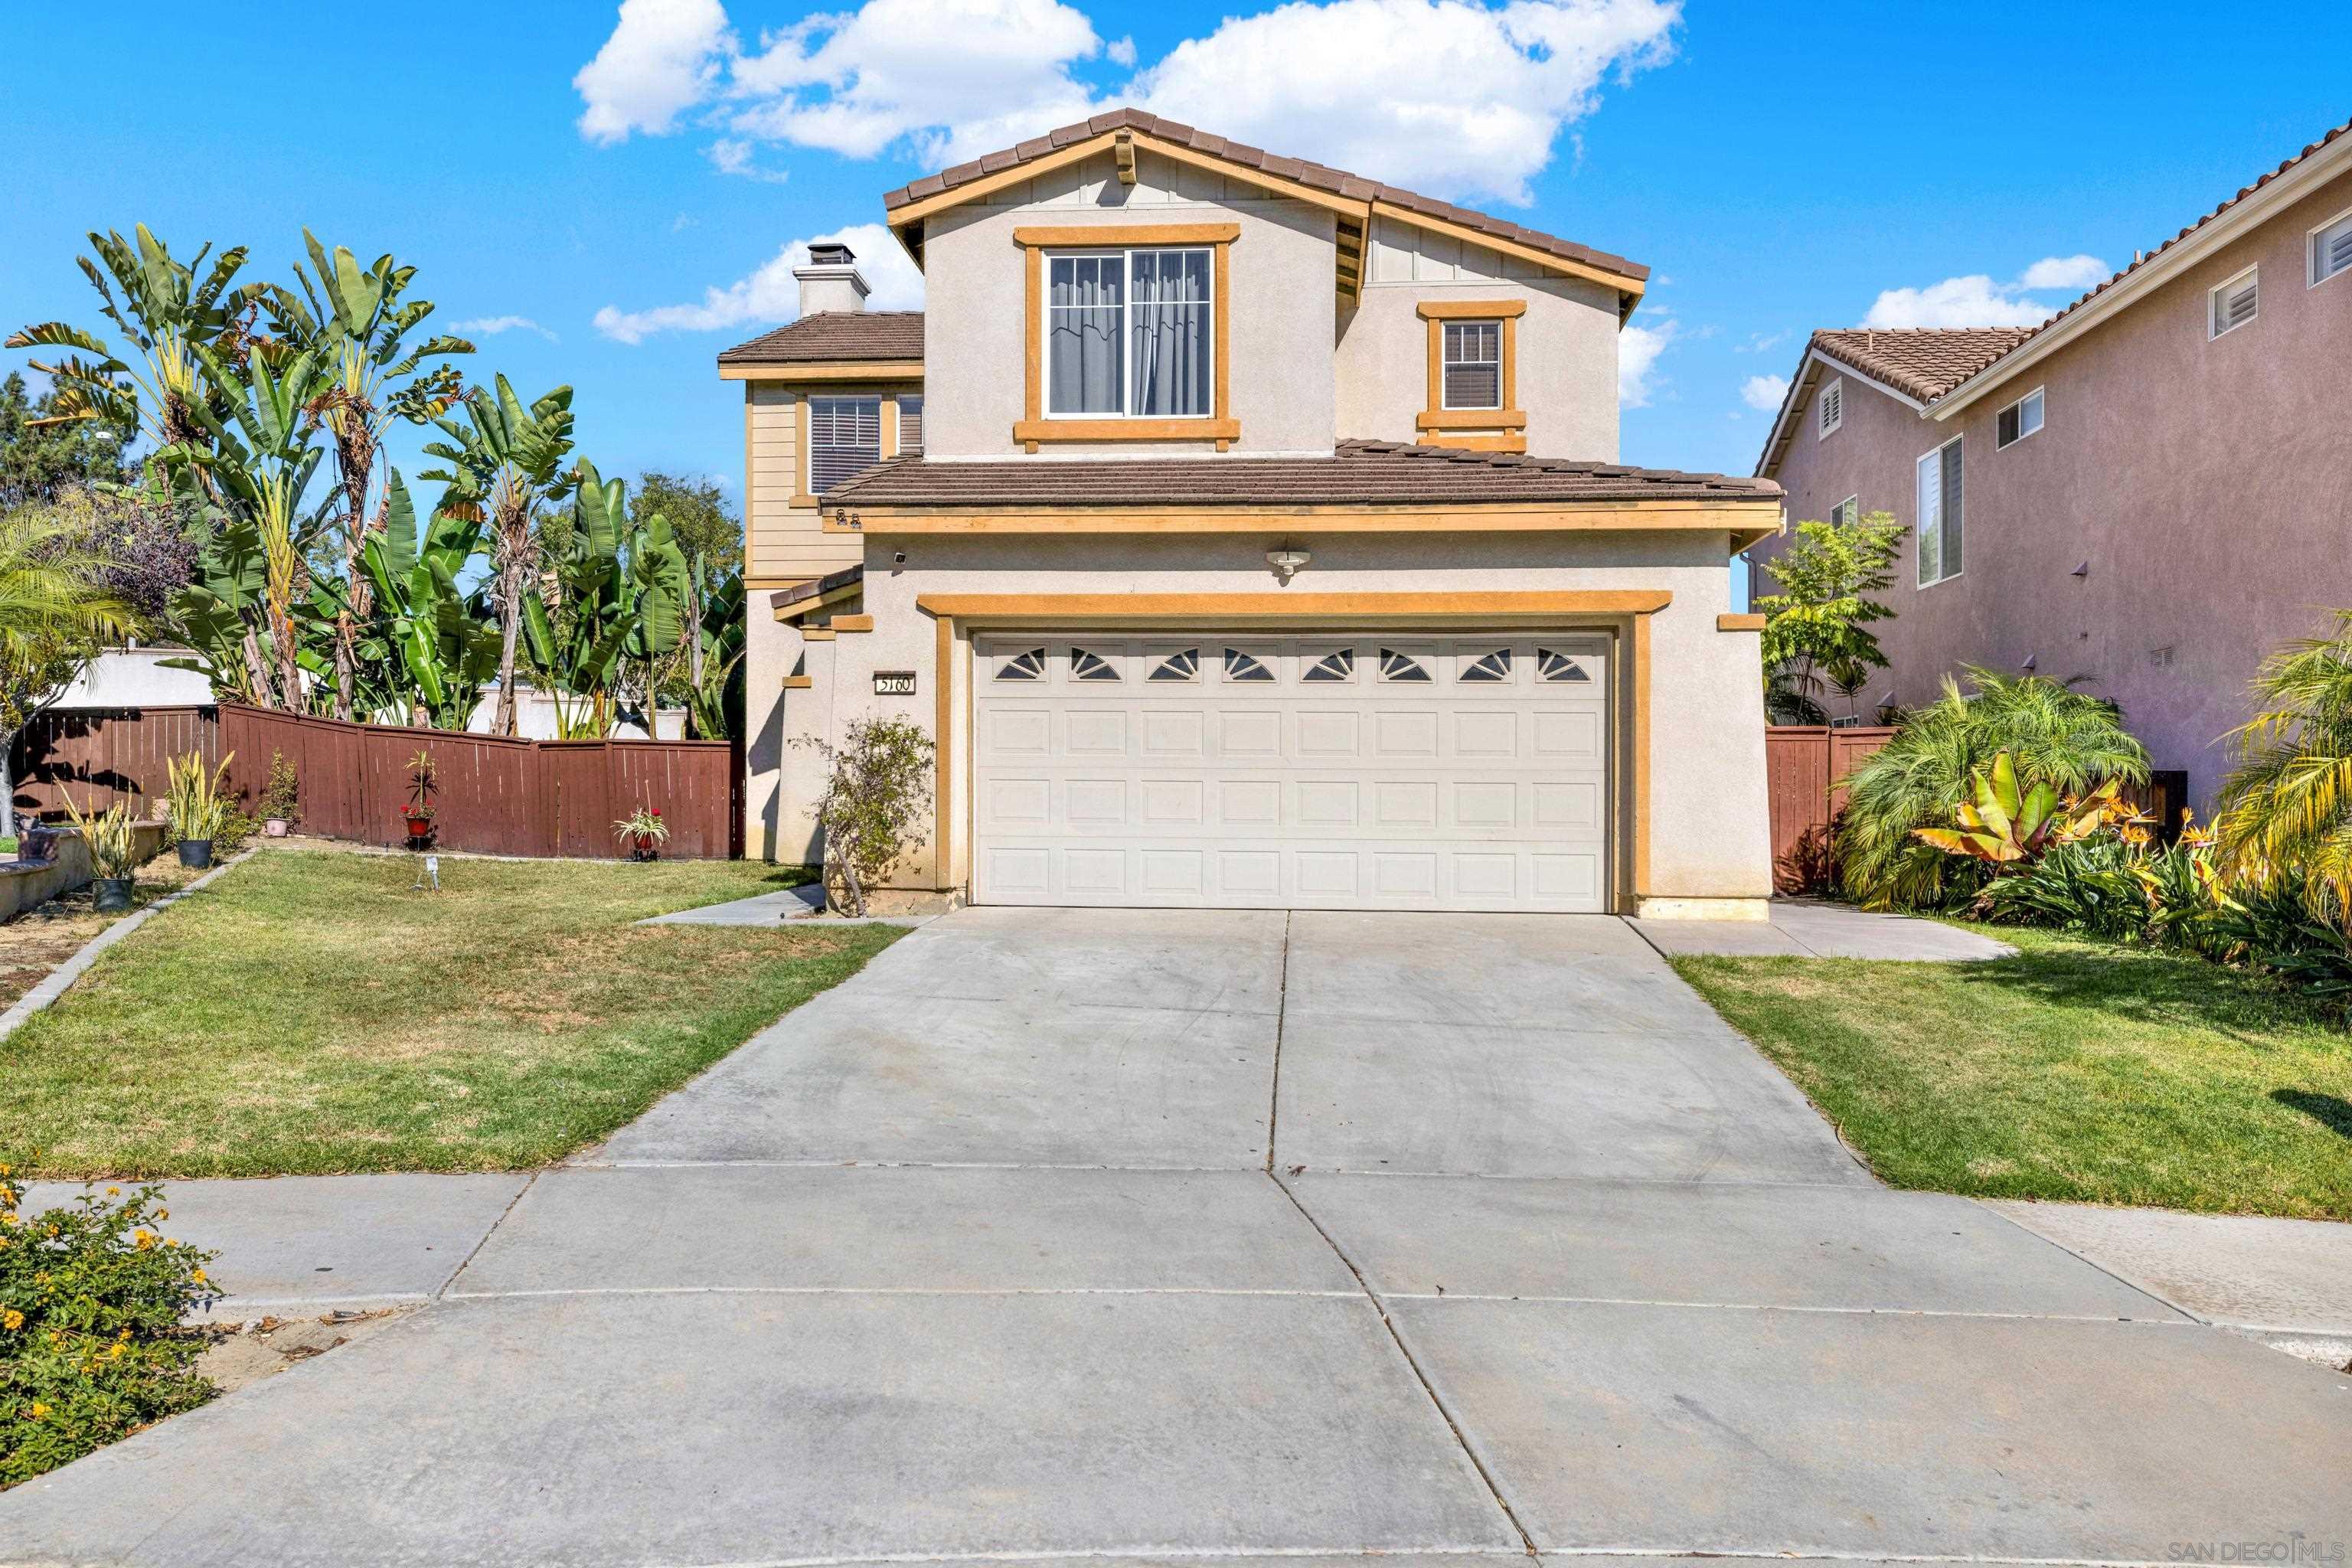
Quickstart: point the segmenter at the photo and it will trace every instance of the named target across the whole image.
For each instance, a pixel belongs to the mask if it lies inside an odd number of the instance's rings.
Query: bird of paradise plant
[[[1957,807],[1957,828],[1915,828],[1914,837],[1948,854],[1970,858],[2000,868],[2030,862],[2055,846],[2077,842],[2136,815],[2118,796],[2120,781],[2111,778],[2084,797],[2064,797],[2046,780],[2021,789],[2013,756],[2005,750],[1996,755],[1990,768],[1976,770],[1971,776],[1972,799]]]

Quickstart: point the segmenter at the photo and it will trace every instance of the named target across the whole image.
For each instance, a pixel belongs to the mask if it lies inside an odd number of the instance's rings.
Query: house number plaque
[[[917,675],[913,670],[876,670],[874,674],[874,690],[876,695],[889,696],[912,696],[917,694]]]

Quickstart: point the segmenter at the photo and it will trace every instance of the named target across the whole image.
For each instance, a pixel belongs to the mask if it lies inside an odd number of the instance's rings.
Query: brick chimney
[[[855,255],[847,246],[836,243],[812,244],[809,264],[794,268],[793,275],[799,285],[800,314],[804,317],[824,312],[862,312],[870,289],[856,266]]]

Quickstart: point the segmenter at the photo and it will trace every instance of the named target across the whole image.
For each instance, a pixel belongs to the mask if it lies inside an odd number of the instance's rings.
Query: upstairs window
[[[2347,212],[2314,229],[2311,239],[2310,282],[2314,286],[2335,276],[2352,271],[2352,212]]]
[[[904,395],[897,398],[898,430],[898,452],[903,456],[921,456],[923,449],[923,416],[924,398],[919,395]]]
[[[1052,416],[1180,418],[1207,417],[1213,413],[1211,250],[1206,247],[1048,256],[1046,321],[1047,412]]]
[[[880,398],[869,397],[813,397],[809,399],[809,468],[811,494],[821,495],[881,461]]]
[[[2036,388],[2017,402],[2000,410],[1997,416],[1996,435],[1996,448],[2004,448],[2038,432],[2043,426],[2044,395],[2042,388]]]
[[[1916,511],[1915,526],[1917,552],[1917,584],[1921,588],[1961,574],[1963,561],[1963,535],[1962,439],[1957,438],[1918,459],[1916,467]]]
[[[1843,414],[1843,384],[1842,378],[1830,380],[1823,387],[1817,401],[1817,438],[1824,437],[1841,428]]]
[[[1501,328],[1499,321],[1447,321],[1443,328],[1443,406],[1446,409],[1499,409],[1502,405]]]
[[[2255,319],[2258,313],[2258,268],[2250,268],[2213,289],[2210,295],[2209,339],[2216,338]]]
[[[1859,520],[1858,495],[1849,497],[1836,504],[1832,510],[1829,520],[1834,526],[1850,527]]]

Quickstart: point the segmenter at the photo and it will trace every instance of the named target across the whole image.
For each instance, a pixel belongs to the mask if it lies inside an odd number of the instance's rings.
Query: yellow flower
[[[134,1231],[133,1238],[136,1246],[141,1251],[152,1247],[156,1239],[155,1235],[143,1227],[140,1227]]]
[[[35,1401],[31,1406],[31,1417],[36,1420],[43,1419],[48,1412],[50,1407],[42,1402]]]
[[[194,1283],[203,1284],[206,1282],[206,1274],[203,1268],[199,1268],[193,1270],[192,1279]]]
[[[157,1216],[160,1220],[166,1220],[170,1217],[168,1209],[159,1209]]]
[[[127,1348],[122,1342],[119,1342],[109,1348],[108,1355],[110,1359],[118,1360],[121,1357]]]
[[[119,1196],[121,1191],[120,1186],[110,1185],[106,1189],[107,1195],[111,1196]]]
[[[0,1326],[12,1332],[21,1329],[25,1321],[23,1311],[14,1309],[10,1309],[0,1314]]]

